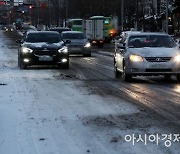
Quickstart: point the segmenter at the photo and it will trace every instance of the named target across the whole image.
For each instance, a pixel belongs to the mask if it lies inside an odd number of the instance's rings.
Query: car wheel
[[[18,65],[20,68],[21,69],[27,69],[27,65],[24,64],[21,60],[20,56],[18,56]]]
[[[87,54],[82,55],[85,57],[91,57],[91,53]]]
[[[179,82],[180,82],[180,75],[177,75],[176,77]]]
[[[27,65],[26,65],[22,62],[20,62],[20,68],[23,69],[27,69]]]
[[[126,73],[125,69],[125,65],[123,71],[122,75],[122,79],[125,81],[127,81],[127,82],[132,80],[132,75]]]
[[[129,81],[133,80],[132,79],[132,75],[126,74],[128,73],[123,72],[122,77],[123,80],[128,82]]]
[[[18,67],[20,67],[20,59],[18,54]]]
[[[122,74],[117,70],[116,62],[114,65],[114,72],[115,78],[119,78]]]
[[[62,69],[60,68],[64,69],[68,69],[69,67],[69,62],[68,62],[64,64],[58,64],[58,68],[59,68]]]

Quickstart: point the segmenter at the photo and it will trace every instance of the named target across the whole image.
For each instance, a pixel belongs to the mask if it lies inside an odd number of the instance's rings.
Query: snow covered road
[[[103,55],[96,53],[91,58],[71,57],[70,70],[60,70],[55,67],[32,67],[26,70],[20,70],[17,65],[17,46],[13,41],[15,34],[4,34],[1,30],[0,35],[0,130],[0,154],[83,154],[87,153],[98,154],[137,154],[141,153],[148,154],[152,153],[165,154],[178,154],[180,150],[180,146],[179,142],[172,142],[171,147],[166,147],[163,140],[159,140],[158,146],[155,142],[148,142],[146,146],[143,141],[134,144],[125,141],[125,136],[133,134],[139,135],[164,134],[179,134],[180,130],[179,125],[175,125],[175,120],[179,119],[180,99],[180,88],[178,83],[172,79],[168,85],[160,79],[137,79],[136,83],[126,83],[114,79],[112,65],[112,57]],[[159,97],[157,101],[163,101],[166,103],[165,107],[160,103],[156,103],[154,96]],[[153,102],[155,106],[146,107],[145,103],[150,103]],[[162,116],[156,113],[160,111],[164,112]],[[170,114],[171,109],[174,113]],[[170,90],[168,93],[164,90]],[[166,98],[160,95],[166,95]],[[157,84],[160,80],[161,84]]]

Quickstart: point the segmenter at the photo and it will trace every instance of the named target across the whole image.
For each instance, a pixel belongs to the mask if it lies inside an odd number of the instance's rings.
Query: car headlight
[[[90,42],[86,43],[84,47],[88,48],[92,45],[89,43]]]
[[[23,47],[22,49],[22,53],[26,53],[24,54],[28,53],[32,53],[33,51],[33,50],[29,48]]]
[[[142,57],[137,55],[131,54],[129,57],[129,59],[133,62],[143,62],[143,58]]]
[[[58,52],[61,53],[67,54],[68,52],[68,51],[67,47],[64,47],[60,49],[59,48]]]
[[[180,55],[178,55],[174,57],[174,61],[178,63],[180,63]]]

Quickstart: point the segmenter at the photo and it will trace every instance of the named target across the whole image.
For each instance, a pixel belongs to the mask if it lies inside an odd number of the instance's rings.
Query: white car
[[[144,76],[149,75],[165,75],[165,77],[169,77],[172,75],[176,75],[178,81],[180,81],[180,50],[178,46],[174,41],[168,34],[162,33],[155,33],[141,32],[139,33],[129,33],[127,37],[122,41],[115,46],[114,62],[114,66],[115,76],[117,77],[121,75],[122,77],[125,81],[131,80],[133,76],[137,76],[142,75]]]

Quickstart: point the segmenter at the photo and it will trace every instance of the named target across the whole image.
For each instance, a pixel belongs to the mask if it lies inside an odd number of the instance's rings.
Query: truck
[[[110,43],[113,38],[118,34],[118,18],[116,16],[112,17],[98,16],[93,16],[88,19],[97,20],[99,19],[104,20],[104,24],[105,36],[105,41],[106,43]]]
[[[103,47],[105,39],[105,33],[104,24],[104,20],[100,19],[94,20],[95,19],[91,20],[93,19],[87,19],[89,20],[84,20],[83,25],[84,25],[83,28],[84,26],[84,31],[83,31],[87,38],[90,42],[93,45],[97,45],[99,47]]]

